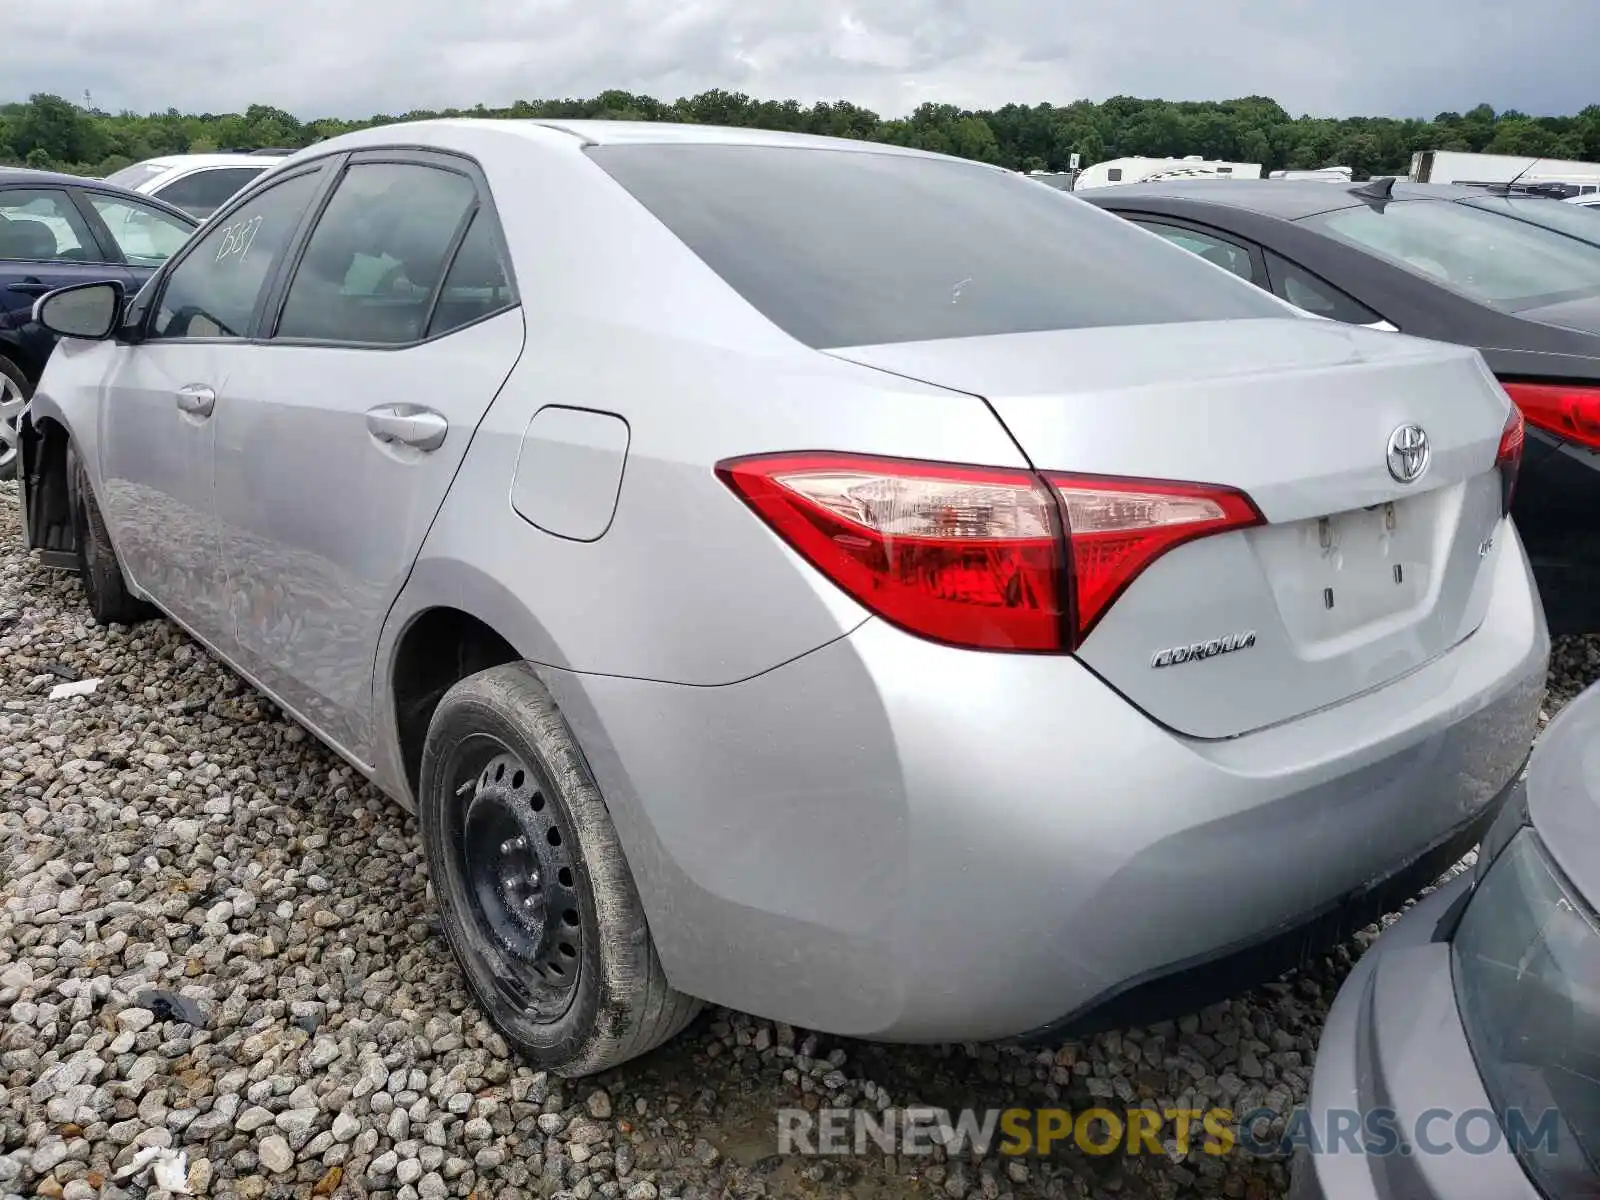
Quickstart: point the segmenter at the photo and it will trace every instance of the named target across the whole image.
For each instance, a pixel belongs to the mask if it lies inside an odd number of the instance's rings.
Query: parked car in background
[[[1538,740],[1526,777],[1483,842],[1475,867],[1419,902],[1381,936],[1348,976],[1326,1019],[1316,1063],[1310,1100],[1311,1126],[1324,1140],[1320,1146],[1299,1143],[1292,1200],[1563,1200],[1600,1195],[1600,778],[1600,685],[1568,704]],[[1362,1128],[1359,1118],[1346,1121],[1350,1145],[1330,1146],[1326,1136],[1344,1114],[1385,1113],[1392,1121],[1388,1131]]]
[[[265,151],[162,156],[137,163],[107,176],[107,182],[159,198],[202,220],[236,193],[282,159],[288,151]]]
[[[1600,631],[1600,404],[1600,247],[1509,215],[1508,206],[1561,205],[1557,200],[1494,197],[1479,189],[1387,181],[1357,186],[1281,180],[1258,183],[1243,180],[1226,188],[1178,182],[1098,191],[1084,197],[1321,317],[1476,347],[1528,419],[1529,443],[1516,490],[1515,517],[1533,563],[1552,630],[1561,634]]]
[[[1565,202],[1571,204],[1587,207],[1591,207],[1600,206],[1600,194],[1586,194],[1567,198]]]
[[[218,212],[126,312],[112,284],[62,290],[40,301],[39,319],[78,340],[54,358],[28,414],[23,492],[27,542],[47,564],[78,569],[97,620],[135,619],[151,600],[419,815],[444,927],[474,994],[511,1045],[552,1070],[584,1075],[647,1051],[683,1027],[701,998],[814,1029],[891,1040],[976,1040],[1168,1017],[1296,966],[1400,902],[1474,844],[1524,762],[1544,693],[1549,639],[1506,499],[1522,451],[1523,421],[1473,350],[1318,322],[1081,202],[998,167],[861,141],[659,123],[463,120],[375,127],[306,150]]]
[[[0,168],[0,479],[12,478],[16,470],[17,417],[33,390],[54,344],[54,337],[30,318],[34,302],[46,292],[71,283],[111,279],[134,291],[187,240],[197,221],[169,205],[96,180],[18,169]]]

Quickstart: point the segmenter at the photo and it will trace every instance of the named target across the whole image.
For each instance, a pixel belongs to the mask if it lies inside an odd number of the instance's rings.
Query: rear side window
[[[837,347],[1086,327],[1284,316],[1279,305],[1247,284],[1229,279],[1126,223],[1058,190],[1038,187],[1023,176],[954,160],[797,147],[633,144],[589,148],[591,157],[769,320],[812,347]]]
[[[89,191],[86,196],[129,264],[138,267],[158,267],[186,243],[194,229],[172,215],[133,201]]]
[[[1225,239],[1182,227],[1142,219],[1134,222],[1178,246],[1234,273],[1243,279],[1253,281],[1254,275],[1249,251],[1244,247]]]
[[[1527,222],[1452,201],[1416,200],[1336,210],[1301,219],[1300,223],[1437,282],[1491,307],[1511,312],[1600,294],[1600,248]]]
[[[98,262],[103,257],[80,213],[65,192],[53,189],[13,189],[0,192],[0,259],[43,262]]]
[[[208,216],[262,172],[264,168],[215,168],[199,170],[181,178],[153,193],[161,199],[197,217]]]
[[[1383,318],[1315,275],[1268,250],[1263,250],[1273,292],[1281,298],[1301,309],[1329,319],[1357,325],[1367,325],[1381,322]]]
[[[494,222],[489,213],[479,210],[472,219],[472,223],[444,280],[427,332],[429,337],[437,337],[509,307],[513,302],[512,291],[495,234]]]
[[[340,182],[309,240],[285,301],[277,332],[279,337],[391,345],[421,340],[448,256],[476,202],[476,188],[467,176],[440,168],[408,163],[368,163],[352,165]]]

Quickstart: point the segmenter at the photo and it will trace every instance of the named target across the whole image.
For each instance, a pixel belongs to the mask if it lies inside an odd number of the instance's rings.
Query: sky
[[[715,87],[767,99],[848,100],[896,117],[927,101],[978,107],[1129,95],[1179,100],[1271,95],[1293,114],[1430,116],[1483,103],[1539,114],[1566,114],[1600,101],[1592,60],[1600,38],[1600,4],[1585,0],[1070,0],[455,0],[55,0],[6,6],[0,101],[46,91],[107,110],[240,111],[251,102],[273,105],[304,119],[592,95],[613,87],[670,100]]]

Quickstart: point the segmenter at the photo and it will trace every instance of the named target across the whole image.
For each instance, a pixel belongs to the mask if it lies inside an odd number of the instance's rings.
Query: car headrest
[[[57,254],[57,241],[47,224],[30,218],[0,217],[0,259],[37,260],[41,261],[55,258]]]

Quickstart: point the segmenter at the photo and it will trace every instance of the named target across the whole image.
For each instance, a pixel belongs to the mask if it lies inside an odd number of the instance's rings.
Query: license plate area
[[[1459,507],[1457,489],[1446,488],[1369,507],[1260,529],[1254,545],[1288,631],[1299,644],[1336,643],[1342,637],[1402,618],[1427,606],[1455,528],[1446,515]]]

